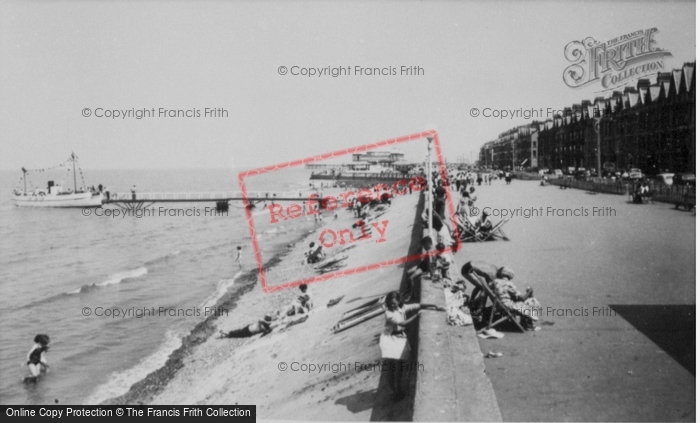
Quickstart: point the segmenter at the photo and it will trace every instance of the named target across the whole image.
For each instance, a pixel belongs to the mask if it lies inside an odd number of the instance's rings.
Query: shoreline
[[[173,380],[179,370],[184,367],[184,359],[192,353],[195,347],[207,341],[211,336],[217,332],[217,320],[223,315],[210,315],[204,320],[196,324],[187,335],[182,338],[181,345],[170,353],[165,363],[160,367],[132,385],[127,392],[121,395],[106,399],[98,404],[103,405],[142,404],[150,401],[164,390],[169,382]],[[257,265],[240,276],[230,291],[222,296],[213,307],[217,308],[221,307],[229,312],[236,309],[239,301],[247,294],[254,290],[255,286],[259,283]],[[279,250],[264,265],[266,272],[284,262],[284,258],[290,254],[293,250],[287,246],[291,243],[293,245],[302,241],[310,235],[307,229],[303,227],[299,229],[300,233],[289,242],[282,242],[274,248]]]
[[[333,328],[347,312],[368,301],[400,288],[407,263],[388,264],[394,260],[406,257],[414,240],[413,229],[418,211],[419,198],[415,194],[396,197],[380,220],[387,223],[386,237],[381,242],[376,230],[372,238],[357,239],[361,234],[360,229],[354,229],[356,240],[326,249],[326,256],[341,254],[346,257],[340,267],[356,271],[326,280],[322,278],[308,282],[314,305],[311,311],[280,326],[269,333],[241,339],[209,337],[191,348],[191,353],[181,356],[180,367],[173,377],[149,395],[115,398],[153,404],[256,404],[259,419],[312,420],[411,420],[412,395],[399,402],[392,401],[387,373],[380,371],[365,371],[382,362],[378,339],[386,324],[381,314],[339,333],[334,333]],[[307,241],[297,244],[266,274],[273,285],[294,280],[314,278],[324,274],[311,265],[300,264],[308,242],[327,229],[338,230],[351,227],[356,221],[351,210],[337,210],[338,218],[331,212],[315,230],[303,234]],[[299,294],[297,289],[282,290],[267,294],[254,286],[251,290],[240,296],[235,312],[211,323],[224,331],[234,330],[255,321],[264,314],[286,307]],[[292,365],[330,363],[344,363],[343,369],[303,372]],[[377,270],[373,263],[388,263]],[[283,363],[288,364],[289,368],[278,367]]]

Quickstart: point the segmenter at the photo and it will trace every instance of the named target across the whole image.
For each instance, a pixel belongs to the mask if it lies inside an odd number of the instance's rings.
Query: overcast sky
[[[602,94],[599,84],[575,90],[565,85],[561,76],[568,65],[563,48],[571,41],[592,37],[601,42],[642,29],[657,27],[656,44],[674,55],[665,59],[666,71],[695,60],[696,19],[695,2],[614,2],[570,1],[548,2],[304,2],[300,1],[230,2],[63,2],[0,2],[0,169],[39,168],[61,163],[73,151],[81,157],[82,168],[239,168],[268,165],[436,128],[448,159],[466,158],[501,132],[531,120],[470,117],[471,108],[518,109],[562,108]],[[279,67],[395,67],[398,74],[401,66],[421,66],[424,75],[311,77],[278,74]],[[175,109],[204,111],[206,107],[227,109],[228,117],[116,119],[95,117],[95,109]],[[82,115],[86,107],[92,112],[90,118]]]

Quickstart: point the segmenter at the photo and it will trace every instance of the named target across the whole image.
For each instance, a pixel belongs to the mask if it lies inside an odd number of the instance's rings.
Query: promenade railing
[[[583,180],[577,180],[573,178],[565,177],[563,178],[553,179],[549,179],[549,183],[553,185],[564,186],[571,188],[581,189],[594,192],[601,192],[620,195],[627,195],[634,189],[630,183],[624,183],[623,181],[601,180],[591,180],[587,181]]]
[[[603,180],[583,181],[565,177],[557,179],[549,179],[549,184],[560,186],[564,185],[569,188],[583,189],[589,191],[631,196],[635,191],[635,182],[615,180],[617,181],[602,179]],[[649,190],[652,201],[669,203],[677,205],[694,206],[696,201],[696,192],[695,187],[691,186],[672,185],[670,186],[663,184],[651,182]]]

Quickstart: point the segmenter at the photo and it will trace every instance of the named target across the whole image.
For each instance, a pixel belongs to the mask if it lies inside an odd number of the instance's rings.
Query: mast
[[[77,184],[75,166],[75,156],[73,152],[72,152],[71,156],[73,164],[74,183],[74,193],[77,193]]]
[[[24,194],[25,196],[27,192],[26,187],[26,174],[27,170],[23,167],[22,168],[23,174],[24,190]]]

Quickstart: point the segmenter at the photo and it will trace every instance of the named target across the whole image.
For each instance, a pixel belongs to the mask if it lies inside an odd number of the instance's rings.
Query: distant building
[[[394,169],[398,171],[407,171],[417,165],[404,160],[404,153],[394,149],[389,150],[371,150],[358,153],[353,153],[351,162],[340,163],[337,159],[335,163],[311,163],[304,165],[308,169],[318,169],[342,171],[370,171],[372,166],[378,166],[386,168]]]
[[[374,165],[390,166],[394,163],[404,159],[404,153],[397,150],[371,150],[363,152],[351,154],[353,162],[357,162],[364,161]]]
[[[648,79],[638,79],[636,87],[626,87],[623,92],[615,91],[608,98],[598,97],[593,101],[585,100],[564,109],[563,115],[543,122],[538,122],[513,128],[499,135],[498,139],[484,144],[480,152],[480,162],[483,166],[503,169],[521,166],[556,169],[577,168],[596,169],[598,156],[597,145],[598,137],[595,127],[596,120],[600,120],[601,147],[601,168],[609,170],[639,168],[646,174],[653,175],[668,170],[672,172],[695,172],[695,61],[667,73],[658,73],[653,86]]]

